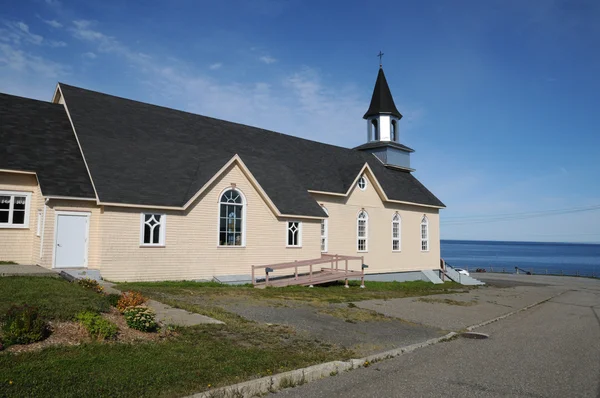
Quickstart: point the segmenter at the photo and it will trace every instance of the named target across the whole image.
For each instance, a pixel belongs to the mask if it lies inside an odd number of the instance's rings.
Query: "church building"
[[[0,261],[14,261],[21,264],[36,264],[50,269],[91,270],[112,281],[216,280],[250,281],[251,266],[314,259],[333,254],[363,257],[369,279],[383,278],[387,280],[425,279],[440,267],[440,239],[439,212],[445,205],[413,176],[410,160],[413,150],[401,143],[401,114],[396,107],[382,68],[379,69],[368,112],[363,117],[366,121],[366,143],[352,149],[317,142],[258,128],[135,101],[64,84],[59,82],[50,103],[0,93]]]

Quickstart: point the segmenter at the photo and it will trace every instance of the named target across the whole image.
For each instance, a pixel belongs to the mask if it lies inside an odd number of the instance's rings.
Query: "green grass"
[[[58,278],[22,276],[11,276],[7,277],[0,277],[0,315],[5,313],[11,305],[21,305],[26,304],[35,306],[39,308],[41,316],[49,320],[72,320],[77,313],[85,310],[100,311],[108,311],[110,307],[108,299],[101,295],[77,285]]]
[[[285,326],[257,324],[217,307],[208,307],[179,302],[179,306],[223,320],[226,325],[205,325],[177,329],[177,334],[157,342],[144,342],[132,344],[95,342],[74,347],[54,347],[35,352],[16,354],[0,351],[0,396],[50,396],[75,397],[92,395],[117,397],[180,396],[208,389],[208,385],[218,387],[272,374],[333,360],[350,358],[354,353],[340,347],[318,341],[304,334],[297,334],[294,329]],[[101,295],[58,279],[39,277],[9,277],[0,279],[0,312],[12,303],[23,302],[38,306],[56,318],[69,314],[68,319],[83,307],[93,305],[95,299],[105,300]],[[175,304],[174,300],[164,302],[168,304]]]
[[[140,291],[144,294],[158,298],[165,295],[190,296],[199,296],[210,298],[245,297],[251,299],[288,299],[304,301],[312,301],[334,303],[340,303],[373,299],[388,299],[446,293],[457,290],[464,291],[465,287],[454,282],[448,282],[438,285],[423,281],[401,282],[366,282],[366,289],[360,289],[358,281],[350,281],[350,288],[344,288],[343,283],[337,283],[321,285],[316,285],[313,289],[302,286],[292,286],[277,288],[255,289],[251,285],[233,286],[210,282],[202,282],[182,281],[180,282],[154,282],[120,283],[119,289]]]
[[[16,262],[12,261],[0,261],[0,265],[19,265]]]
[[[35,353],[16,355],[0,354],[0,396],[52,396],[71,397],[90,396],[133,397],[180,396],[208,389],[209,384],[214,387],[222,386],[330,360],[349,358],[348,352],[307,340],[290,338],[288,342],[282,341],[281,332],[262,328],[249,327],[247,331],[222,327],[205,327],[183,328],[180,336],[174,339],[158,343],[122,344],[90,344],[72,348],[54,348]]]
[[[250,286],[230,286],[213,283],[177,282],[120,284],[119,288],[136,290],[171,305],[210,316],[223,321],[226,325],[205,325],[178,329],[178,334],[160,341],[131,344],[94,342],[75,347],[56,347],[37,352],[17,354],[0,351],[0,396],[47,396],[76,397],[90,395],[118,397],[180,396],[217,387],[332,360],[345,360],[355,355],[352,351],[318,341],[287,326],[258,324],[231,313],[216,305],[200,305],[192,303],[194,296],[275,300],[283,298],[308,301],[317,304],[346,302],[377,298],[390,298],[443,293],[453,289],[463,289],[459,284],[436,285],[424,282],[392,283],[369,282],[366,289],[361,289],[353,282],[350,289],[345,289],[340,283],[327,286],[255,289]],[[59,279],[38,277],[0,277],[0,313],[14,303],[26,303],[40,307],[45,314],[55,319],[68,319],[81,310],[93,308],[100,309],[107,305],[107,299],[92,291]]]

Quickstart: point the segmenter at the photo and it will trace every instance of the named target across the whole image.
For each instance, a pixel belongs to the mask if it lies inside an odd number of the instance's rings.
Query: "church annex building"
[[[249,281],[251,266],[319,258],[322,253],[364,257],[371,278],[421,279],[440,267],[440,241],[439,212],[445,205],[413,176],[409,158],[413,150],[399,142],[399,126],[402,116],[396,108],[383,71],[380,67],[366,119],[368,136],[367,143],[352,149],[330,145],[221,120],[130,100],[59,83],[51,103],[0,93],[0,260],[60,269],[85,269],[98,271],[104,279],[118,281],[236,279]]]

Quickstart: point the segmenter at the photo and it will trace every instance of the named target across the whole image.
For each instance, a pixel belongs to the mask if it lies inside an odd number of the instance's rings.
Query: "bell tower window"
[[[379,141],[380,137],[378,136],[380,135],[379,132],[378,120],[376,119],[372,119],[374,120],[371,120],[372,129],[373,137],[372,135],[374,141]]]
[[[392,120],[391,122],[390,129],[390,137],[391,141],[396,142],[397,142],[397,124],[396,120]]]

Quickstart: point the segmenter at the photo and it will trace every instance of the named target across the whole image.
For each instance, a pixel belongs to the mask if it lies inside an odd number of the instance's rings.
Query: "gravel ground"
[[[315,306],[292,301],[278,301],[275,305],[264,302],[240,302],[224,305],[225,309],[248,319],[263,323],[269,323],[287,325],[309,334],[317,339],[344,346],[353,350],[360,356],[383,351],[423,341],[448,333],[438,328],[413,324],[399,319],[376,316],[371,321],[351,320],[366,315],[364,310],[349,308],[347,304],[326,304]],[[340,310],[350,314],[350,317],[340,317]],[[323,312],[338,313],[337,317]]]
[[[282,397],[449,397],[505,397],[509,396],[532,397],[600,397],[600,282],[561,282],[565,293],[545,303],[477,330],[489,334],[491,338],[483,340],[459,339],[424,348],[396,358],[315,382],[276,393]]]
[[[446,330],[459,330],[485,321],[549,298],[563,291],[562,287],[534,285],[532,286],[519,286],[508,288],[482,287],[467,293],[457,294],[449,294],[429,296],[434,302],[425,302],[417,298],[405,298],[386,300],[372,300],[357,302],[356,305],[362,308],[374,310],[386,315],[403,319],[419,324]],[[445,299],[453,300],[459,303],[464,302],[470,305],[464,306],[435,301]]]

